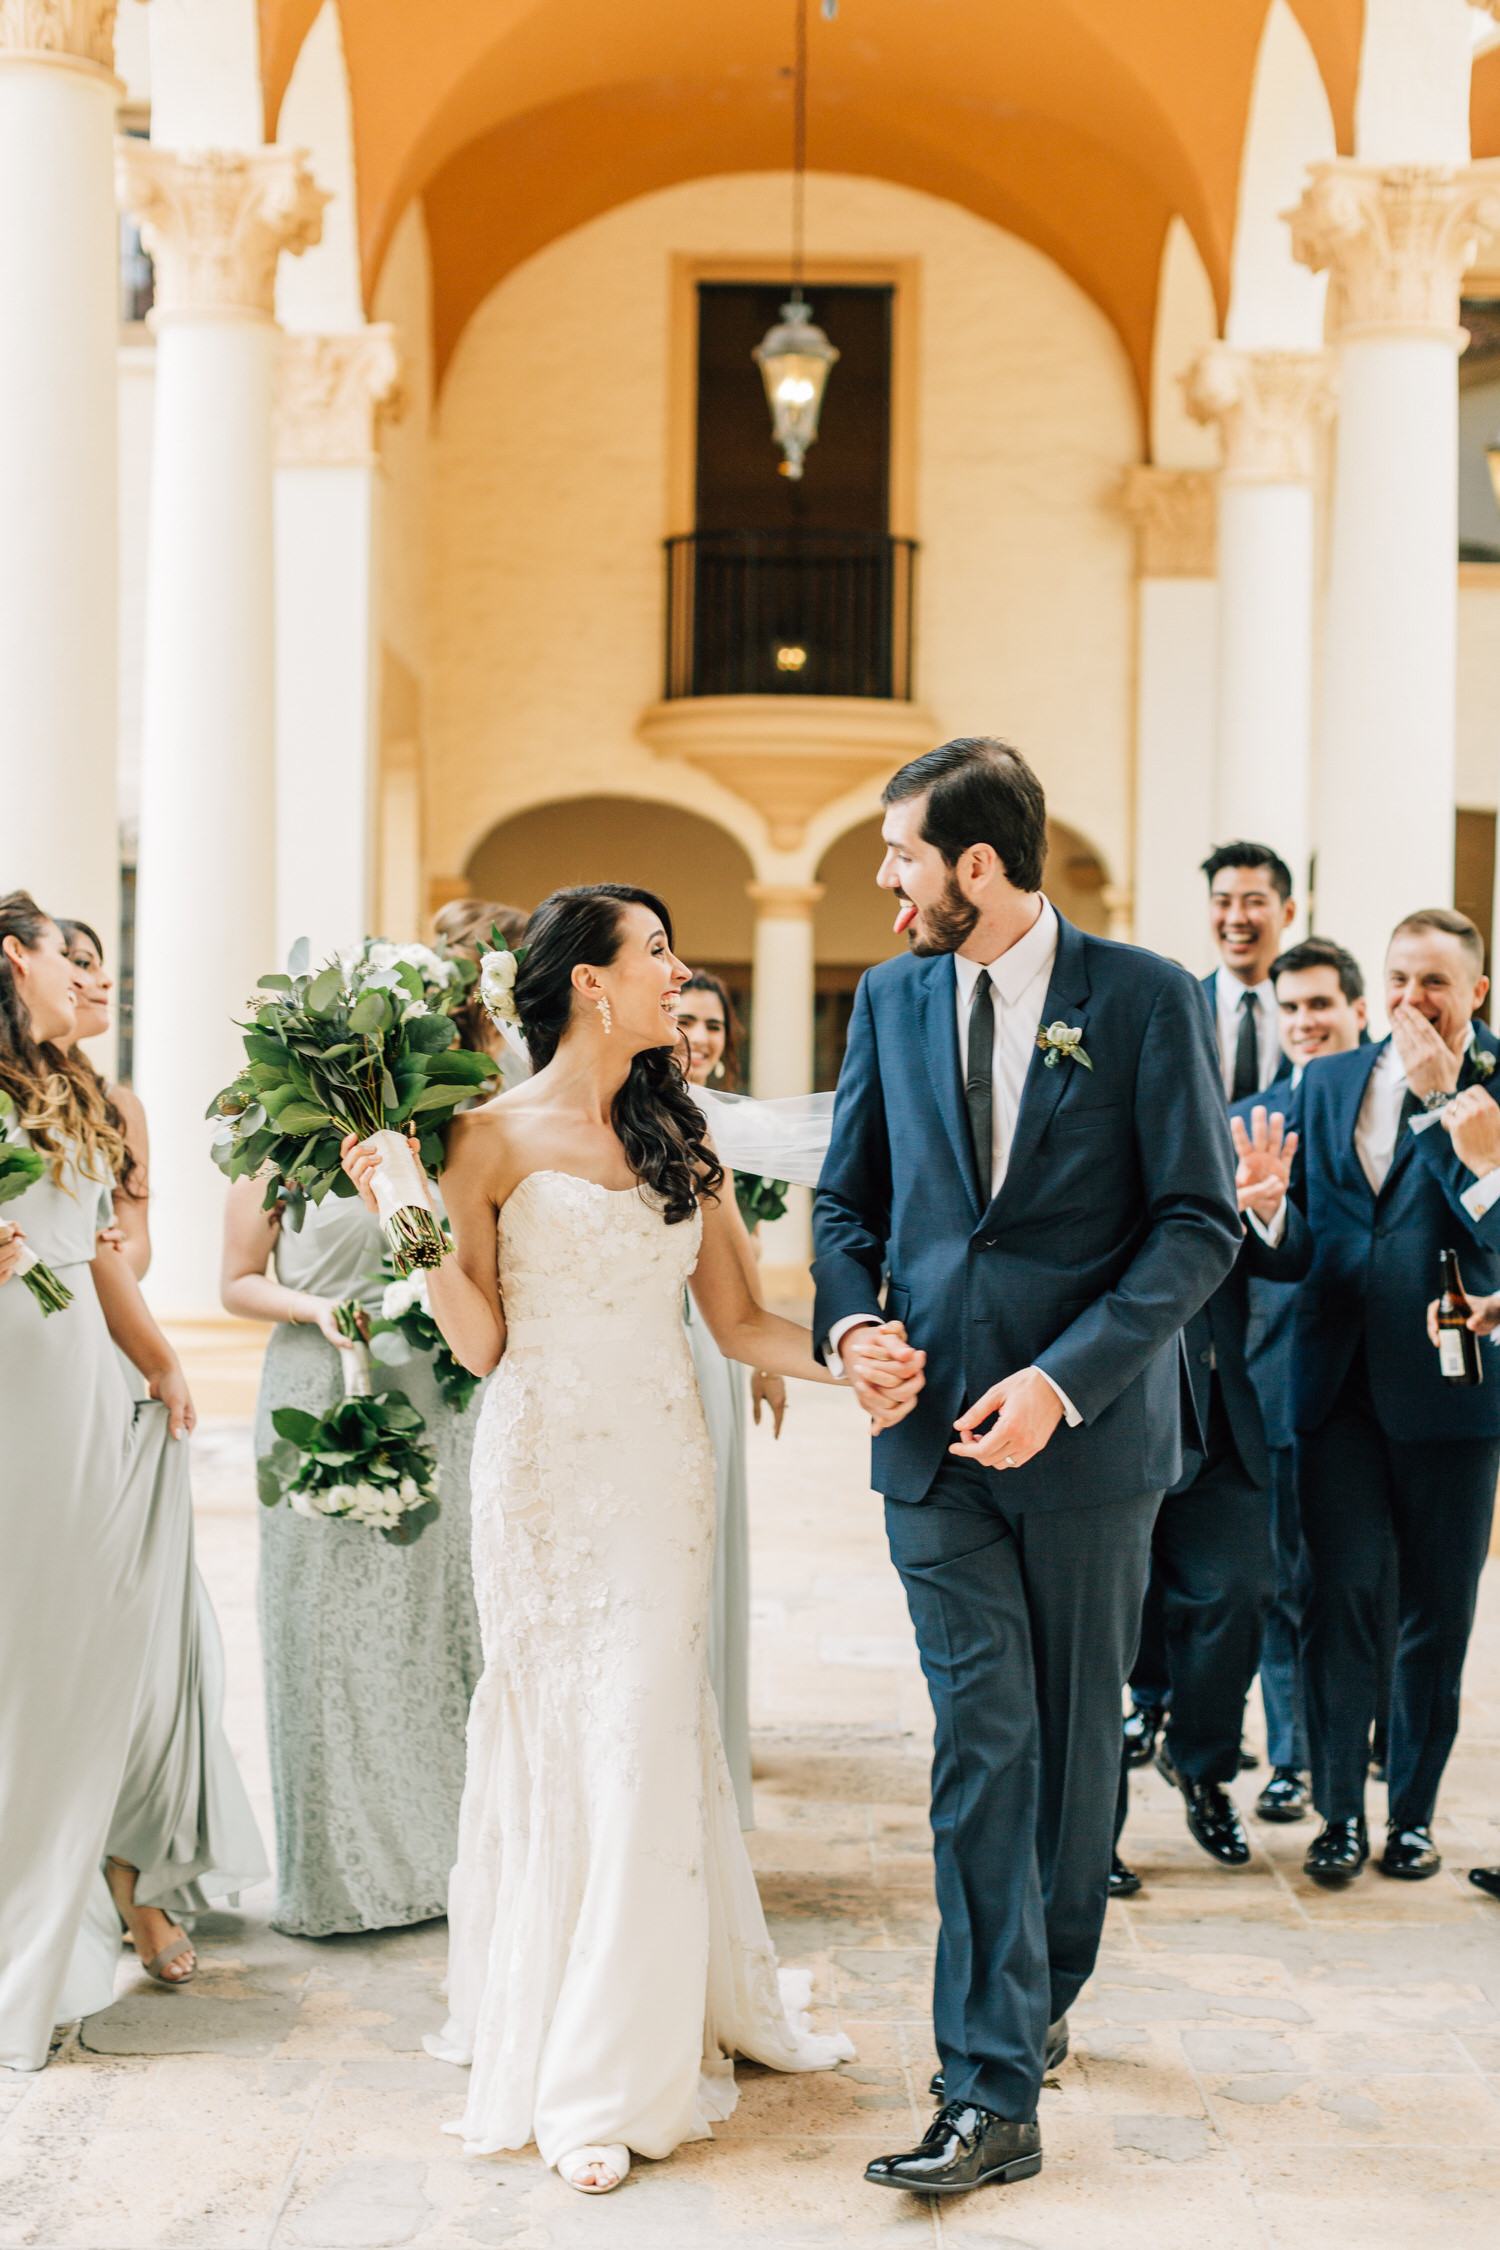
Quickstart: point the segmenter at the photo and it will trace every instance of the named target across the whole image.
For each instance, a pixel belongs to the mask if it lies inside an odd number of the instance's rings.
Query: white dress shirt
[[[1404,1066],[1393,1038],[1383,1046],[1369,1078],[1356,1121],[1354,1139],[1356,1155],[1374,1193],[1379,1196],[1394,1160],[1402,1103],[1408,1086]],[[1468,1025],[1461,1055],[1466,1054],[1473,1040],[1473,1027]]]
[[[967,1074],[969,1014],[980,976],[990,977],[993,1004],[991,1196],[998,1193],[1005,1179],[1026,1077],[1033,1057],[1057,949],[1058,917],[1044,895],[1034,924],[1017,942],[988,965],[954,955],[960,1078]],[[830,1332],[826,1357],[832,1373],[842,1378],[844,1371],[837,1347],[850,1328],[871,1321],[870,1315],[849,1315],[837,1322]],[[1044,1370],[1038,1370],[1062,1402],[1068,1426],[1077,1426],[1082,1418],[1066,1395]]]
[[[1264,1090],[1276,1075],[1282,1060],[1278,1012],[1273,981],[1268,978],[1253,987],[1248,987],[1221,965],[1215,975],[1215,1009],[1222,1078],[1226,1094],[1232,1098],[1235,1060],[1241,1021],[1241,1004],[1247,990],[1253,991],[1259,1004],[1256,1014],[1258,1059],[1257,1090]]]

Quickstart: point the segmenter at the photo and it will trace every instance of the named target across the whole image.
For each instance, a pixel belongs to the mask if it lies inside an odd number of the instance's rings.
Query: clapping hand
[[[858,1402],[870,1417],[873,1434],[895,1425],[911,1411],[924,1382],[925,1353],[909,1345],[904,1326],[896,1320],[877,1324],[865,1323],[846,1332],[839,1344],[839,1355]]]
[[[1470,1086],[1439,1112],[1440,1127],[1448,1133],[1460,1159],[1470,1171],[1481,1177],[1500,1167],[1500,1109],[1493,1097],[1480,1087]]]
[[[1264,1106],[1256,1105],[1251,1112],[1251,1128],[1248,1133],[1241,1118],[1230,1117],[1231,1132],[1238,1161],[1236,1180],[1238,1207],[1241,1213],[1250,1212],[1267,1224],[1275,1219],[1288,1191],[1293,1160],[1298,1144],[1297,1133],[1286,1134],[1284,1118],[1279,1112],[1269,1116]]]
[[[1404,1000],[1390,1009],[1390,1022],[1392,1037],[1410,1090],[1419,1097],[1436,1092],[1451,1092],[1457,1088],[1462,1059],[1448,1047],[1431,1020]]]

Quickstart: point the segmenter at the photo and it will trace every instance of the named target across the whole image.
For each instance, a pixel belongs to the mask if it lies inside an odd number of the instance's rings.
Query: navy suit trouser
[[[1301,1638],[1308,1574],[1297,1486],[1295,1446],[1271,1448],[1271,1547],[1275,1582],[1273,1598],[1265,1620],[1259,1674],[1266,1726],[1269,1765],[1307,1771],[1310,1757],[1307,1734],[1301,1662]]]
[[[1431,1825],[1440,1782],[1458,1729],[1461,1678],[1488,1546],[1500,1460],[1500,1438],[1405,1442],[1390,1438],[1376,1419],[1361,1351],[1327,1421],[1299,1438],[1301,1506],[1312,1579],[1304,1626],[1304,1676],[1315,1804],[1325,1821],[1363,1816],[1371,1724],[1375,1716],[1379,1662],[1381,1581],[1392,1535],[1397,1553],[1398,1635],[1393,1675],[1387,1764],[1389,1819],[1397,1829]]]
[[[921,1503],[885,1502],[889,1547],[904,1584],[935,1716],[931,1815],[940,1924],[933,2001],[934,2030],[949,2100],[971,2100],[1013,2121],[1034,2120],[1041,2085],[1046,2026],[1066,2011],[1092,1972],[1104,1921],[1120,1750],[1121,1693],[1135,1650],[1158,1492],[1094,1508],[1018,1510],[1005,1506],[1005,1474],[950,1458]]]

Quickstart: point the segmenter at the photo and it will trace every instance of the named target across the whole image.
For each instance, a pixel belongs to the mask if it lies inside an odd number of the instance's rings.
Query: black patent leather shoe
[[[1158,1771],[1181,1793],[1186,1809],[1188,1829],[1202,1849],[1222,1865],[1238,1867],[1247,1864],[1251,1855],[1249,1841],[1237,1810],[1221,1783],[1194,1783],[1179,1774],[1164,1748],[1157,1752],[1155,1763]]]
[[[1288,1766],[1273,1767],[1271,1779],[1258,1798],[1254,1809],[1257,1819],[1273,1823],[1291,1823],[1305,1819],[1310,1808],[1309,1792],[1304,1778],[1296,1768]]]
[[[1256,1770],[1259,1764],[1259,1758],[1252,1748],[1242,1740],[1239,1748],[1238,1761],[1239,1770],[1243,1772]]]
[[[1424,1827],[1414,1827],[1402,1830],[1391,1827],[1384,1851],[1377,1864],[1381,1873],[1394,1878],[1412,1881],[1425,1880],[1436,1874],[1442,1866],[1441,1856],[1435,1847],[1429,1830]]]
[[[1107,1888],[1109,1898],[1118,1899],[1136,1895],[1142,1889],[1142,1880],[1139,1874],[1124,1864],[1116,1853],[1112,1853]]]
[[[1500,1901],[1500,1867],[1476,1867],[1470,1869],[1468,1878],[1471,1883],[1496,1899]]]
[[[1350,1880],[1358,1875],[1370,1856],[1365,1818],[1329,1820],[1307,1851],[1304,1863],[1305,1871],[1315,1880],[1326,1885],[1336,1885]]]
[[[1038,2122],[1017,2123],[971,2103],[956,2102],[940,2107],[920,2145],[913,2150],[872,2160],[864,2174],[869,2183],[924,2195],[964,2194],[980,2186],[1006,2184],[1038,2174],[1043,2166]]]
[[[1044,2076],[1052,2073],[1066,2060],[1069,2052],[1069,2028],[1068,2019],[1065,2013],[1061,2018],[1048,2026],[1044,2051]],[[941,2068],[933,2074],[929,2084],[929,2093],[941,2103],[945,2092],[944,2074]]]
[[[1136,1704],[1123,1722],[1124,1762],[1129,1769],[1150,1765],[1155,1755],[1159,1734],[1164,1718],[1164,1710],[1159,1706]]]

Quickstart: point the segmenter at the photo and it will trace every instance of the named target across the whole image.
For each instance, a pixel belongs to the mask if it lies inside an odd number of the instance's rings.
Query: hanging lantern
[[[780,321],[771,327],[752,355],[760,367],[773,423],[773,437],[784,453],[779,473],[791,479],[801,479],[806,451],[816,440],[822,399],[830,369],[841,355],[812,319],[812,309],[798,290],[781,309]]]

